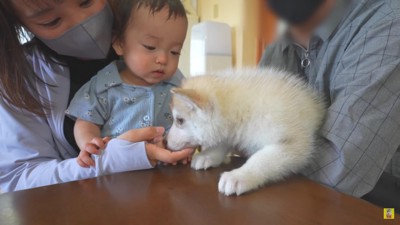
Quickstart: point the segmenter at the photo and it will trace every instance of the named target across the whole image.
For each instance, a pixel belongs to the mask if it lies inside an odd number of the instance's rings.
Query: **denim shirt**
[[[102,137],[115,137],[129,130],[151,126],[161,126],[168,130],[171,126],[173,121],[170,108],[171,96],[170,89],[179,85],[183,77],[180,73],[175,74],[171,79],[161,82],[150,87],[125,84],[121,79],[119,71],[126,66],[120,61],[114,61],[104,68],[77,92],[71,102],[66,112],[67,114],[75,119],[78,118],[101,126],[101,133]]]

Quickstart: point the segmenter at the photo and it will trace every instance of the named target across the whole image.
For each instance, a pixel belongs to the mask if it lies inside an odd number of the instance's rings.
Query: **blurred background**
[[[261,56],[263,51],[267,45],[273,41],[276,36],[278,28],[277,20],[267,8],[264,0],[182,0],[188,13],[189,27],[186,41],[182,53],[179,67],[186,76],[201,74],[210,70],[223,69],[229,67],[239,67],[256,66]],[[230,36],[230,40],[226,38]]]

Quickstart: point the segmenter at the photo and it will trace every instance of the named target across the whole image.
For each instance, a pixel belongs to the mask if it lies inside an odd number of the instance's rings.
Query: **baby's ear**
[[[204,96],[192,89],[173,88],[172,90],[171,88],[171,92],[176,99],[181,101],[191,109],[196,109],[194,108],[203,109],[206,107],[210,104],[209,100]]]
[[[124,52],[123,51],[123,44],[121,40],[116,38],[115,38],[112,43],[112,47],[118,56],[123,56]]]

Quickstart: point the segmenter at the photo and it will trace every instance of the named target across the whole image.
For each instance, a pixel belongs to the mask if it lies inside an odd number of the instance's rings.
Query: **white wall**
[[[182,49],[178,67],[182,73],[186,76],[190,76],[190,45],[191,27],[199,22],[199,18],[195,9],[194,10],[193,0],[182,0],[183,4],[185,5],[186,9],[188,12],[188,29],[185,41]],[[197,0],[195,0],[195,3],[197,7]],[[193,4],[191,5],[187,5],[191,3]]]
[[[192,5],[195,10],[197,11],[197,0],[191,0]]]

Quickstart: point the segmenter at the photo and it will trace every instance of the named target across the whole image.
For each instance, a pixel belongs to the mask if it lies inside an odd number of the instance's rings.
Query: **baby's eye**
[[[156,48],[152,46],[144,45],[143,46],[143,47],[149,50],[155,50]]]
[[[42,23],[41,25],[47,27],[53,27],[57,25],[61,20],[61,18],[57,18],[51,21],[46,23]]]
[[[171,54],[174,55],[179,55],[177,56],[181,55],[181,53],[176,51],[171,51]]]
[[[94,0],[83,0],[80,2],[80,6],[83,7],[89,7],[93,1]]]
[[[176,123],[179,125],[184,125],[182,124],[186,121],[182,118],[176,118]]]

